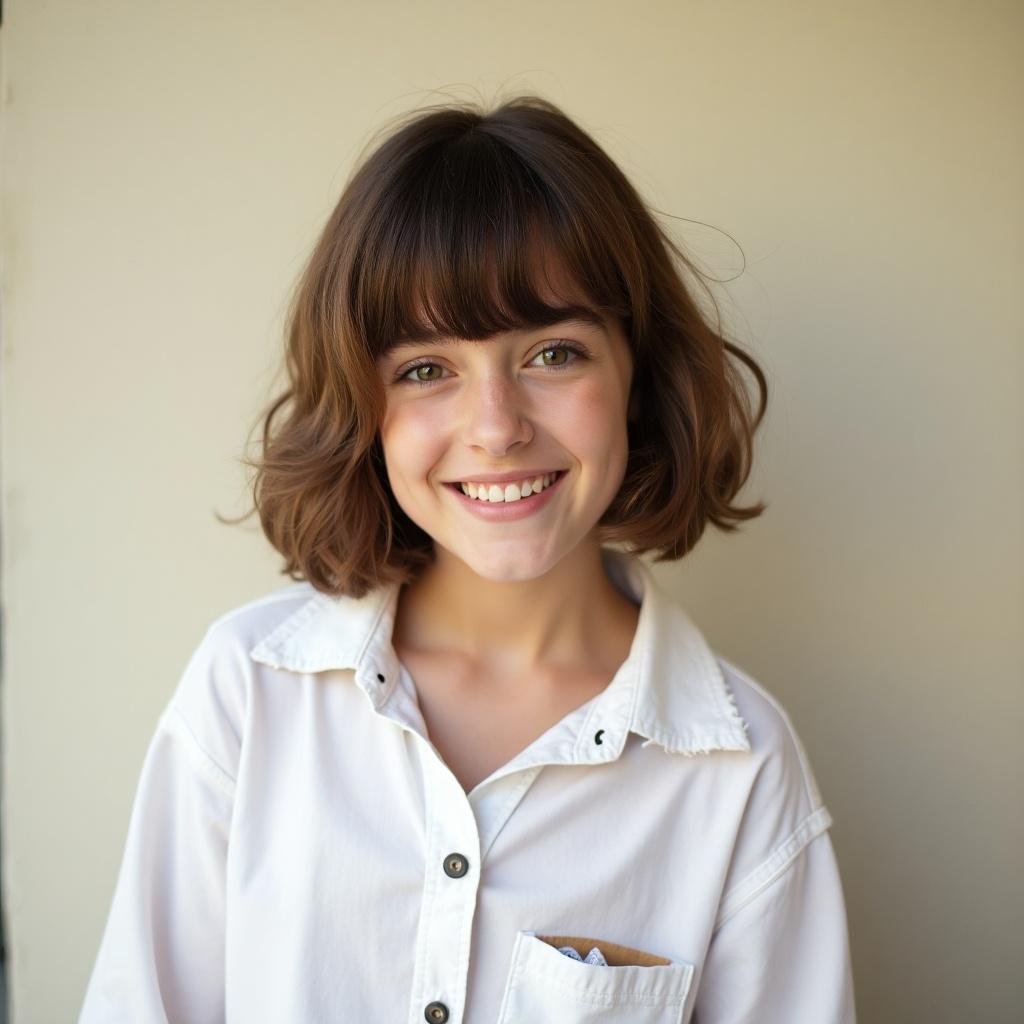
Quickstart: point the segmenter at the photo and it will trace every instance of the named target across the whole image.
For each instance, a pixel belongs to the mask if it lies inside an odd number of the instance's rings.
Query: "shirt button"
[[[444,859],[444,871],[449,877],[456,878],[464,876],[468,870],[468,863],[465,857],[458,853],[451,853]]]
[[[427,1004],[424,1013],[425,1020],[434,1024],[444,1024],[449,1018],[449,1011],[446,1005],[439,1001],[435,1001]]]

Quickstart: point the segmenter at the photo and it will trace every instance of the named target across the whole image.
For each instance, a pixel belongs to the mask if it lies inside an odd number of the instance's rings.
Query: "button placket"
[[[480,877],[479,864],[480,839],[473,810],[461,786],[428,742],[424,740],[416,745],[425,783],[425,837],[426,873],[416,945],[411,1011],[408,1021],[458,1024],[463,1018],[465,997],[468,985],[469,951]]]

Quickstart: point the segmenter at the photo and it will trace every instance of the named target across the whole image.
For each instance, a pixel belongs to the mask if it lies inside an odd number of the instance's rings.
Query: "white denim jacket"
[[[606,547],[602,557],[611,580],[641,607],[629,656],[603,691],[566,716],[466,794],[429,740],[411,679],[391,645],[398,586],[384,587],[359,600],[326,596],[305,583],[290,585],[219,617],[199,643],[157,725],[142,768],[119,876],[78,1024],[232,1024],[352,1022],[423,1024],[852,1024],[854,1005],[843,893],[827,828],[831,823],[803,749],[783,709],[756,681],[710,650],[701,633],[636,557]],[[580,962],[558,949],[599,947],[609,965]]]

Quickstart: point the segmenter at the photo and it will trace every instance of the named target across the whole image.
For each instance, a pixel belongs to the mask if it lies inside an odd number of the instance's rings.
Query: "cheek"
[[[626,427],[626,416],[621,392],[608,381],[596,380],[583,384],[562,402],[558,403],[558,429],[568,448],[577,451],[580,456],[611,469],[624,464],[628,441]]]
[[[388,408],[380,428],[381,444],[387,468],[394,488],[397,478],[414,475],[420,476],[435,463],[444,450],[444,430],[445,416],[438,407],[440,403],[422,402],[398,403]]]

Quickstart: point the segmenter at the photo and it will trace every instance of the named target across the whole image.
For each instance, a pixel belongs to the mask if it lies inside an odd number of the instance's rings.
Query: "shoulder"
[[[752,755],[752,763],[759,776],[766,775],[787,790],[798,811],[810,812],[822,805],[822,798],[805,748],[787,711],[781,703],[763,684],[737,665],[716,654],[716,660],[739,713],[745,724]]]
[[[309,583],[299,582],[278,589],[225,611],[210,623],[189,657],[160,720],[161,727],[177,736],[205,762],[209,762],[231,780],[235,777],[252,689],[253,671],[259,668],[248,655],[258,641],[310,600],[317,593]]]
[[[738,822],[735,849],[722,906],[723,915],[732,912],[789,869],[809,843],[826,832],[833,820],[822,798],[806,749],[784,706],[764,685],[733,663],[716,654],[716,659],[746,727],[751,750],[745,761],[743,811]]]
[[[301,582],[283,587],[225,611],[210,623],[191,655],[175,696],[176,700],[186,702],[213,687],[226,686],[248,676],[252,668],[249,652],[263,637],[277,629],[280,624],[313,599],[317,592],[309,583]]]
[[[295,611],[318,594],[310,583],[303,581],[284,586],[227,610],[213,620],[207,628],[200,646],[244,648],[246,653],[266,634],[274,630]]]

